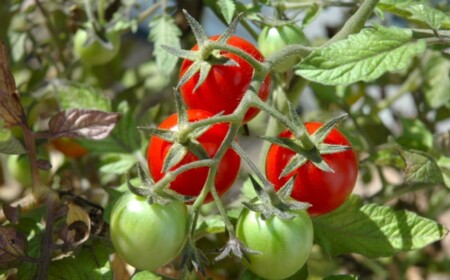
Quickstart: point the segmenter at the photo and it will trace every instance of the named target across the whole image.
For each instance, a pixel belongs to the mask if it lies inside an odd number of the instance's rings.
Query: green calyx
[[[327,136],[338,123],[348,116],[345,114],[334,118],[326,123],[312,134],[308,133],[304,124],[293,109],[291,108],[290,112],[291,120],[293,121],[295,130],[291,132],[294,134],[294,138],[268,137],[261,137],[265,140],[277,145],[290,149],[296,153],[290,160],[280,175],[280,178],[286,176],[302,166],[306,163],[310,162],[319,169],[325,172],[335,172],[326,162],[321,155],[333,154],[349,150],[352,148],[346,145],[337,145],[324,143]]]

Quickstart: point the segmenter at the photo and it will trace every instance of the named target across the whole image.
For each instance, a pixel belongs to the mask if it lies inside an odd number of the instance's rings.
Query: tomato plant
[[[99,65],[104,64],[112,60],[116,56],[119,51],[121,43],[120,38],[120,34],[116,32],[110,32],[106,34],[106,38],[111,44],[111,49],[107,48],[98,41],[96,40],[90,42],[86,45],[88,38],[89,40],[89,35],[87,31],[83,29],[78,29],[74,36],[74,52],[77,57],[81,59],[84,64],[89,65]]]
[[[248,263],[244,258],[244,264],[255,274],[265,279],[283,279],[292,275],[302,268],[309,256],[313,242],[313,226],[310,218],[305,210],[295,211],[295,217],[291,219],[282,219],[274,216],[266,220],[261,217],[261,213],[254,212],[244,208],[238,220],[236,231],[237,237],[249,248],[260,252],[260,254],[248,254]]]
[[[313,205],[308,210],[311,215],[319,215],[327,213],[335,209],[341,205],[351,193],[355,185],[358,172],[358,165],[356,156],[353,150],[349,150],[331,154],[322,155],[322,157],[335,172],[326,172],[321,170],[314,166],[311,162],[307,162],[299,168],[284,177],[280,177],[281,173],[295,153],[289,149],[275,145],[271,145],[267,155],[266,163],[266,175],[269,181],[273,183],[276,189],[280,189],[292,176],[296,176],[293,190],[291,196],[297,200],[311,203]],[[350,143],[338,130],[334,129],[327,136],[324,143],[328,144],[345,145],[350,145]],[[306,130],[311,134],[324,124],[317,122],[305,122]],[[278,136],[286,138],[293,138],[293,134],[288,130],[285,130]]]
[[[262,54],[267,57],[287,46],[287,45],[296,44],[308,45],[308,41],[303,32],[297,25],[293,24],[284,24],[277,26],[265,26],[261,31],[258,37],[258,47]],[[300,58],[297,59],[287,58],[278,63],[276,68],[274,70],[279,72],[283,72],[289,69],[294,65],[300,61]]]
[[[250,84],[253,74],[253,68],[249,63],[237,55],[229,53],[225,51],[221,51],[220,56],[234,60],[238,65],[234,66],[217,64],[213,65],[205,81],[195,90],[199,78],[199,74],[195,75],[184,84],[180,88],[183,98],[188,108],[205,110],[217,114],[221,112],[228,114],[232,113],[236,108]],[[237,36],[232,36],[227,42],[228,45],[234,46],[243,50],[258,60],[263,61],[264,57],[254,45],[244,39]],[[265,79],[258,93],[259,97],[263,100],[267,100],[269,93],[271,81],[269,74]],[[243,121],[247,122],[256,116],[259,110],[255,108],[250,108],[245,115]],[[184,60],[181,66],[180,73],[181,78],[192,64],[191,60]],[[216,40],[220,37],[218,35],[210,37],[210,40]],[[195,45],[191,50],[198,50],[198,45]]]
[[[78,158],[83,156],[87,154],[88,150],[79,144],[76,140],[71,138],[61,137],[62,138],[57,138],[52,140],[51,143],[53,147],[62,153],[66,156],[72,158]]]
[[[208,174],[208,167],[201,167],[189,170],[177,176],[175,180],[170,183],[170,188],[180,194],[188,196],[198,196],[203,188]],[[240,166],[240,157],[231,149],[229,148],[221,160],[215,179],[215,186],[219,195],[224,194],[232,185],[238,174]],[[159,181],[164,175],[162,171],[165,158],[173,144],[155,136],[150,139],[147,155],[148,164],[151,175],[155,181]],[[222,143],[230,127],[225,124],[216,124],[211,127],[197,139],[206,151],[209,156],[213,157]],[[213,114],[202,110],[187,110],[189,123],[205,119],[213,116]],[[178,114],[173,114],[164,120],[158,128],[174,130],[178,129]],[[173,169],[194,161],[198,159],[195,155],[189,152]],[[206,197],[205,202],[213,201],[210,194]]]
[[[181,202],[172,202],[168,205],[150,204],[147,198],[138,196],[130,193],[126,193],[117,201],[111,213],[110,226],[111,239],[115,249],[124,260],[131,265],[137,268],[151,271],[166,264],[179,254],[185,243],[187,235],[187,224],[188,218],[186,206]]]

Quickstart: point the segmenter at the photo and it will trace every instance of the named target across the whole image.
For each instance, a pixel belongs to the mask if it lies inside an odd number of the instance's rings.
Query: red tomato
[[[73,158],[78,158],[83,156],[87,154],[88,150],[82,146],[74,139],[70,138],[63,137],[61,138],[57,138],[52,140],[51,143],[58,151],[62,152],[65,156]]]
[[[209,168],[207,167],[200,167],[202,168],[191,169],[177,176],[175,180],[171,182],[170,188],[180,194],[190,196],[198,196],[203,188],[206,180]],[[215,183],[216,189],[219,195],[223,194],[232,186],[238,174],[240,166],[240,158],[232,149],[228,149],[222,158],[215,178]],[[172,145],[172,143],[166,141],[154,135],[150,140],[147,157],[149,169],[152,176],[157,183],[164,175],[162,171],[164,161],[167,154]],[[229,129],[229,124],[220,123],[212,126],[203,134],[197,139],[201,144],[211,158],[215,155],[226,135]],[[214,114],[201,110],[187,110],[189,122],[194,122],[211,117]],[[165,129],[176,130],[178,125],[178,114],[173,114],[166,119],[160,124],[159,128]],[[189,163],[198,160],[196,156],[189,152],[172,170]],[[211,193],[205,198],[205,203],[209,202],[213,200]]]
[[[322,155],[322,157],[335,172],[325,172],[317,168],[309,161],[291,173],[284,177],[280,178],[280,175],[290,160],[296,153],[292,150],[272,144],[269,150],[266,161],[266,175],[268,180],[272,182],[277,190],[281,188],[292,176],[296,175],[292,197],[297,200],[311,203],[313,205],[308,210],[311,215],[319,215],[327,213],[339,207],[351,193],[355,185],[358,172],[358,165],[356,156],[353,150],[349,150],[332,154]],[[349,141],[337,130],[333,129],[323,142],[328,144],[351,145]],[[311,134],[324,124],[317,122],[310,122],[305,124],[308,132]],[[279,136],[285,138],[293,138],[293,134],[288,130],[284,130]]]
[[[233,54],[223,51],[220,53],[225,57],[232,59],[240,65],[234,66],[214,65],[203,84],[194,92],[194,89],[199,79],[199,73],[185,83],[180,89],[184,100],[189,109],[202,109],[216,114],[222,112],[229,114],[235,110],[249,86],[253,76],[253,69],[251,65],[243,59]],[[263,61],[264,58],[257,48],[249,42],[237,36],[232,36],[227,43],[241,49],[250,54],[259,61]],[[269,74],[264,81],[259,91],[259,97],[264,101],[268,99],[271,79]],[[243,122],[247,122],[257,115],[259,110],[255,108],[250,108],[246,113]],[[180,79],[192,64],[191,60],[184,60],[181,67],[180,74]],[[216,41],[220,35],[216,35],[209,38]],[[198,45],[195,45],[191,50],[198,50]]]

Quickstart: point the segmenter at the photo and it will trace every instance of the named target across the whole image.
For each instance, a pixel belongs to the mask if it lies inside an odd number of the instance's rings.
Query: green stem
[[[355,1],[351,2],[340,1],[332,0],[315,0],[307,2],[302,1],[291,3],[287,2],[283,2],[285,9],[301,9],[309,7],[313,5],[319,5],[323,7],[333,6],[336,7],[353,7],[357,6],[357,2],[356,4]]]
[[[249,53],[237,47],[227,44],[219,43],[216,41],[211,41],[209,40],[204,46],[203,52],[204,51],[207,55],[211,54],[214,50],[219,50],[228,52],[236,55],[245,60],[253,67],[255,72],[263,72],[268,73],[270,70],[261,62],[255,58]]]
[[[326,46],[332,43],[346,38],[348,35],[356,33],[360,31],[364,27],[365,23],[368,19],[372,13],[379,1],[380,0],[365,0],[358,9],[346,22],[340,31],[334,35],[331,39],[326,42],[325,45]]]
[[[97,11],[100,25],[103,26],[106,24],[105,16],[106,4],[105,0],[97,0]]]
[[[211,167],[215,165],[216,165],[216,160],[212,159],[204,159],[206,160],[202,160],[191,162],[187,164],[183,165],[172,171],[166,173],[162,179],[157,182],[154,186],[155,193],[156,192],[165,188],[179,175],[184,172],[189,171],[187,170],[203,167]]]

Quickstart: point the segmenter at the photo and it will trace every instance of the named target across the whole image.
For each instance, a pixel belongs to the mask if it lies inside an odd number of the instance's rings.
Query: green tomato
[[[113,47],[110,49],[105,48],[99,41],[95,40],[86,46],[85,43],[88,39],[88,32],[82,29],[78,29],[74,37],[74,52],[77,57],[81,59],[84,64],[89,65],[99,65],[104,64],[112,60],[117,54],[120,48],[121,41],[120,40],[120,34],[116,32],[111,32],[106,34],[106,37]]]
[[[294,274],[303,267],[309,256],[313,242],[313,228],[311,220],[309,216],[305,210],[295,211],[296,217],[287,221],[274,216],[266,220],[262,219],[260,214],[244,208],[238,221],[236,230],[237,236],[248,248],[261,252],[261,254],[248,254],[250,264],[244,259],[244,265],[255,274],[266,279],[283,279],[289,277]]]
[[[308,41],[303,32],[299,27],[293,24],[284,24],[286,25],[274,26],[267,26],[263,28],[258,38],[258,47],[262,54],[267,57],[287,46],[293,44],[297,44],[308,45]],[[278,62],[274,68],[275,71],[279,72],[283,72],[289,69],[300,61],[300,58],[287,57]]]
[[[111,213],[110,227],[111,239],[117,253],[129,264],[139,269],[151,271],[156,269],[168,263],[179,254],[183,247],[187,238],[188,218],[188,212],[187,208],[183,202],[174,201],[167,205],[149,204],[147,198],[138,196],[131,193],[126,193],[116,202]]]
[[[7,160],[7,167],[10,173],[14,179],[22,185],[28,187],[32,185],[32,180],[30,164],[29,157],[26,155],[10,155]],[[39,170],[40,183],[46,183],[50,177],[50,171],[46,170]]]

